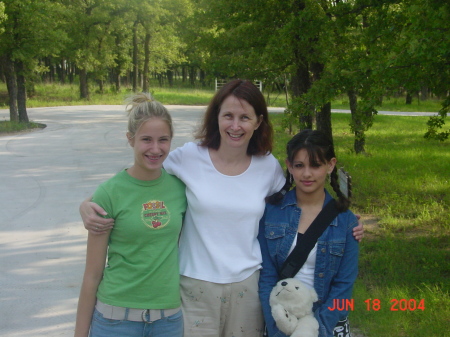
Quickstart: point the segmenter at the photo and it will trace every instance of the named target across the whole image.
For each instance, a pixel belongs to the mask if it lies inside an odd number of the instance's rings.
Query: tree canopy
[[[403,93],[410,99],[420,94],[422,100],[432,95],[441,99],[444,105],[438,117],[430,119],[427,137],[445,140],[450,131],[442,131],[449,106],[450,60],[450,3],[437,0],[272,0],[268,1],[208,0],[2,0],[0,4],[0,56],[2,60],[2,78],[7,82],[12,120],[26,121],[26,95],[37,80],[79,83],[80,97],[89,99],[89,83],[95,81],[102,92],[104,83],[112,83],[117,91],[123,83],[135,90],[149,91],[149,74],[171,83],[174,72],[181,72],[184,81],[189,79],[193,85],[199,76],[202,85],[210,78],[244,78],[263,81],[266,89],[284,90],[287,98],[286,123],[292,129],[316,126],[331,135],[331,101],[338,96],[347,95],[352,114],[349,126],[355,136],[355,152],[364,152],[365,133],[372,124],[376,109],[386,97]]]

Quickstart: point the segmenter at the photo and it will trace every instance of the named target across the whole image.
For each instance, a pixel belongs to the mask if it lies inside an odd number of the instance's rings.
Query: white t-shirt
[[[314,274],[316,261],[317,249],[317,242],[311,250],[304,264],[298,272],[294,277],[294,278],[299,280],[303,282],[303,283],[311,288],[314,288]],[[294,241],[289,251],[288,256],[289,256],[295,247],[297,243],[297,236],[295,236]]]
[[[243,281],[261,267],[262,258],[257,238],[259,221],[263,214],[265,206],[264,198],[280,190],[284,184],[285,180],[281,166],[273,155],[261,156],[253,156],[249,168],[243,173],[236,176],[228,176],[217,171],[212,162],[207,148],[191,142],[171,152],[163,164],[166,171],[177,176],[186,184],[186,192],[188,207],[180,240],[180,273],[185,276],[201,280],[222,284]]]

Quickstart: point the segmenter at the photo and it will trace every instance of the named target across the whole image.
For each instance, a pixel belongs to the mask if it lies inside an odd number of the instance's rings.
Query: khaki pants
[[[182,307],[184,318],[184,337],[261,337],[263,333],[263,329],[264,323],[261,306],[258,294],[258,287],[259,271],[257,271],[245,280],[240,282],[225,284],[220,284],[208,282],[181,276],[181,285]]]

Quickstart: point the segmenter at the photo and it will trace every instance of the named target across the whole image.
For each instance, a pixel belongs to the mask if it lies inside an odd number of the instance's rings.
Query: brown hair
[[[257,117],[262,116],[262,121],[250,140],[247,150],[247,155],[266,155],[272,151],[273,130],[269,120],[267,106],[263,95],[259,89],[250,81],[236,79],[229,82],[222,87],[214,96],[210,102],[205,113],[202,124],[196,134],[195,138],[200,140],[201,145],[217,150],[220,146],[221,141],[218,123],[218,117],[222,103],[227,98],[232,95],[239,99],[244,100],[250,104],[254,109]]]

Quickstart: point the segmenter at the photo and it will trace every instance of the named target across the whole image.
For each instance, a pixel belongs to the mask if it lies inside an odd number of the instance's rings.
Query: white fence
[[[216,77],[215,82],[215,91],[217,91],[223,86],[227,83],[229,82],[229,80],[221,79],[217,79]],[[262,81],[256,80],[252,82],[259,88],[259,89],[262,93],[263,86],[262,88]]]

